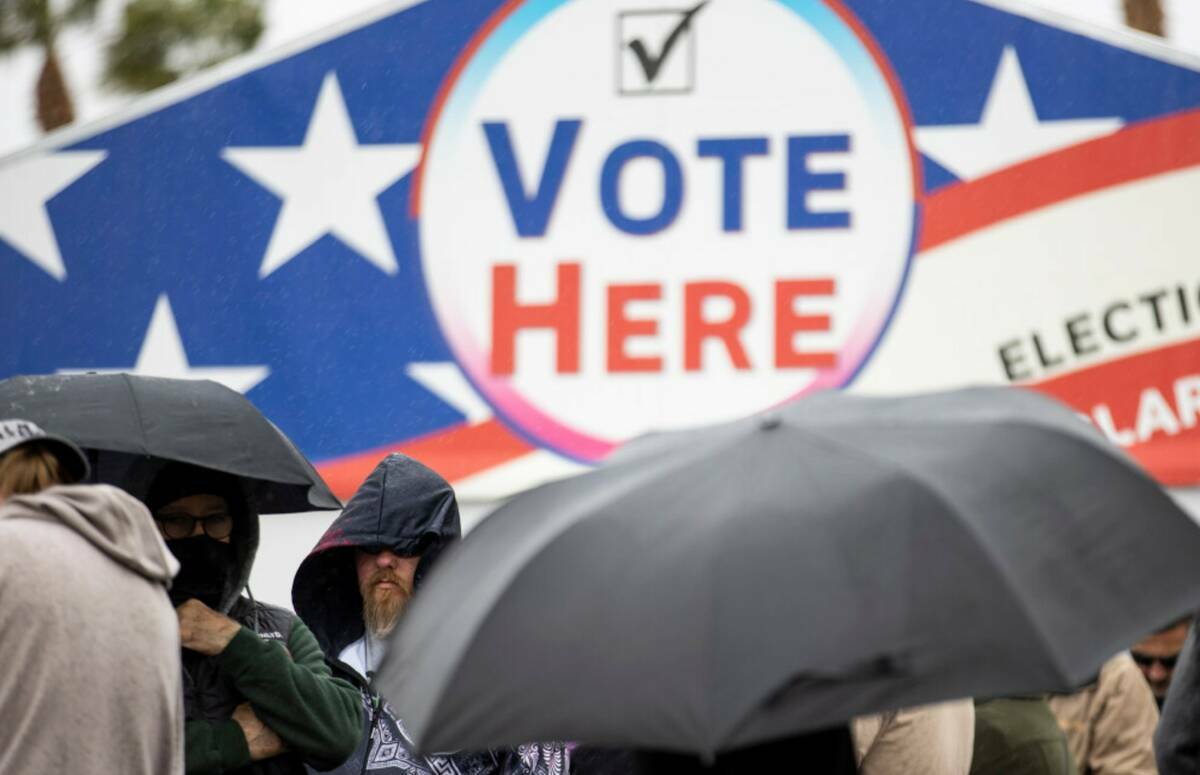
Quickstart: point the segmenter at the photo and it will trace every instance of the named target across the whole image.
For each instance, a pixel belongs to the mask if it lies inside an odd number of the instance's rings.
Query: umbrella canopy
[[[634,443],[596,471],[529,491],[500,508],[442,560],[393,635],[377,681],[423,750],[483,747],[532,739],[560,739],[710,754],[837,723],[861,714],[940,700],[1076,687],[1092,676],[1105,659],[1200,600],[1200,531],[1157,485],[1073,412],[1034,393],[999,387],[889,400],[827,393],[761,416],[703,429],[654,435]]]
[[[151,480],[165,461],[179,461],[241,476],[260,513],[277,513],[340,508],[340,503],[296,446],[239,393],[209,380],[182,380],[134,376],[126,374],[86,374],[78,375],[20,376],[0,381],[0,416],[32,420],[50,432],[68,437],[87,451],[91,459],[94,480],[119,486],[142,498]]]

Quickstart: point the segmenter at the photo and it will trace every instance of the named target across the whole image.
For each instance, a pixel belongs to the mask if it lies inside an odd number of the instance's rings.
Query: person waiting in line
[[[1074,775],[1075,767],[1066,737],[1060,728],[1044,697],[1012,697],[975,701],[976,720],[972,761],[970,775]]]
[[[171,552],[180,560],[181,569],[170,596],[176,607],[183,654],[186,760],[188,773],[303,773],[305,765],[323,768],[334,767],[353,753],[362,719],[357,689],[333,675],[314,636],[293,613],[243,596],[259,541],[259,520],[237,478],[208,469],[172,462],[161,471],[150,486],[146,501]]]
[[[0,671],[0,716],[6,721],[0,739],[0,773],[119,773],[123,775],[176,775],[183,771],[183,731],[178,624],[166,593],[178,566],[161,539],[146,508],[134,498],[111,486],[77,484],[87,476],[87,458],[70,440],[47,434],[31,421],[2,420],[0,426],[0,648],[7,667]]]
[[[855,719],[852,727],[860,775],[906,775],[919,772],[928,775],[968,775],[971,765],[974,740],[975,713],[972,701],[968,699],[882,713]]]
[[[416,752],[400,718],[375,690],[370,680],[383,654],[382,639],[396,627],[408,603],[443,550],[460,536],[458,507],[452,487],[439,475],[416,460],[394,453],[380,462],[298,569],[293,585],[293,604],[333,661],[338,674],[357,685],[367,720],[358,733],[358,750],[335,772],[346,775],[357,775],[368,770],[379,775],[564,775],[569,767],[569,757],[563,745],[531,743],[502,749],[423,756]]]
[[[1148,683],[1160,710],[1166,698],[1176,664],[1190,630],[1191,618],[1190,616],[1172,622],[1144,638],[1132,647],[1131,654]]]
[[[1064,695],[1052,695],[1048,702],[1067,738],[1079,775],[1153,775],[1157,772],[1152,744],[1153,733],[1159,720],[1158,709],[1151,692],[1131,656],[1123,651],[1103,665],[1096,679],[1075,693]]]

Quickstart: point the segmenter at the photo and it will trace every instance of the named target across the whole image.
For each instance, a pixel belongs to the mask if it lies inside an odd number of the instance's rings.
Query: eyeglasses
[[[215,539],[224,539],[231,535],[233,524],[233,516],[227,513],[220,513],[199,517],[181,513],[164,513],[156,516],[156,520],[165,538],[170,539],[180,539],[189,537],[194,533],[197,522],[201,523],[203,532],[209,537]]]
[[[1174,669],[1179,658],[1178,654],[1170,656],[1157,656],[1135,652],[1131,652],[1131,656],[1138,665],[1145,668],[1149,668],[1157,662],[1166,670],[1170,670]]]

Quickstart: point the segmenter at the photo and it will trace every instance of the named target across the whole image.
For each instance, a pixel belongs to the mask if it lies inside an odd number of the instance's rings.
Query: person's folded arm
[[[185,727],[185,772],[189,775],[217,775],[249,764],[251,760],[249,749],[241,728],[235,720],[228,719],[223,721],[213,722],[199,720],[186,722]]]
[[[258,718],[278,735],[288,747],[317,769],[328,769],[340,764],[354,752],[363,728],[359,692],[351,683],[334,677],[315,638],[300,620],[295,619],[286,648],[279,641],[265,640],[246,628],[242,627],[218,656],[222,671],[232,679],[239,693],[249,702]]]

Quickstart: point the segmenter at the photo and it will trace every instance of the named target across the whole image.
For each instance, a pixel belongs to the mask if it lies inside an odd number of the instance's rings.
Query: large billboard
[[[5,288],[0,374],[119,370],[216,379],[244,392],[298,443],[345,496],[385,450],[404,450],[435,466],[467,492],[495,498],[538,479],[593,463],[636,434],[741,416],[826,388],[895,393],[981,383],[1033,387],[1069,402],[1169,486],[1200,486],[1200,62],[1145,37],[1098,32],[1001,0],[685,0],[434,0],[397,3],[287,51],[238,63],[151,97],[120,117],[65,133],[0,162],[0,272]]]

